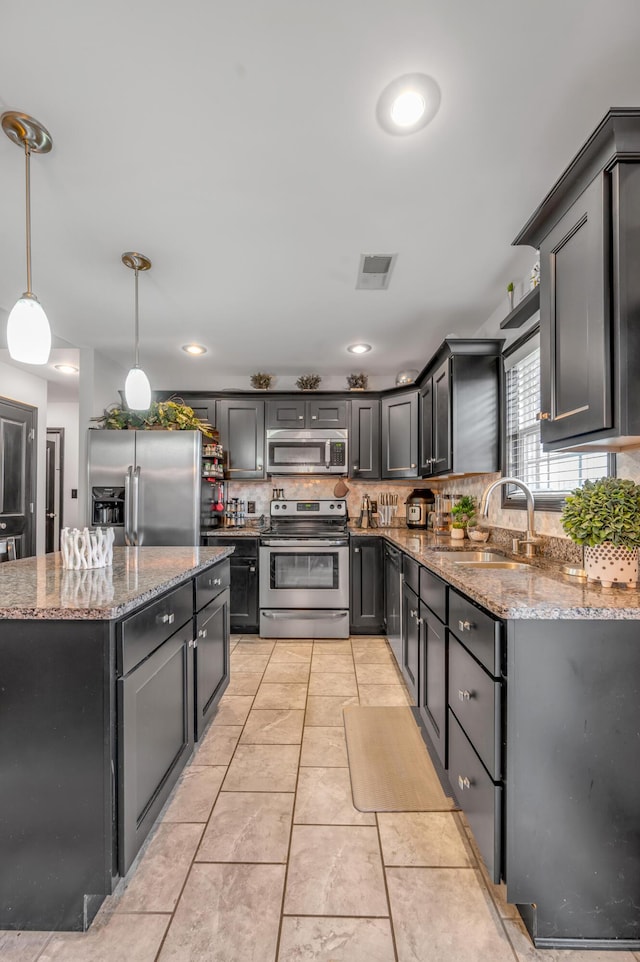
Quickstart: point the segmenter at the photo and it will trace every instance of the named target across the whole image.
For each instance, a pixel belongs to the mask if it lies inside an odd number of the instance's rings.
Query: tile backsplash
[[[361,498],[366,494],[376,500],[381,492],[395,493],[398,497],[398,507],[397,520],[402,523],[405,518],[405,501],[414,488],[430,488],[434,493],[467,494],[472,496],[479,502],[484,489],[493,481],[501,477],[500,473],[466,476],[443,480],[373,481],[369,482],[344,479],[349,490],[347,496],[349,516],[353,519],[359,517]],[[228,483],[228,497],[256,501],[256,520],[262,514],[268,516],[273,487],[283,488],[285,497],[292,499],[330,499],[334,497],[334,490],[337,480],[335,476],[330,478],[278,478],[260,482],[238,481]],[[510,531],[524,532],[526,525],[526,516],[523,509],[504,509],[501,505],[501,494],[498,489],[491,497],[486,524]],[[560,523],[560,512],[535,511],[536,533],[554,538],[566,538]],[[640,483],[640,451],[631,451],[617,455],[617,474]]]

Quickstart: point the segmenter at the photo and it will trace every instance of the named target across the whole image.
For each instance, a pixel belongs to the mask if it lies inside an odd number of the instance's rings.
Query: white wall
[[[36,462],[36,554],[44,554],[45,544],[45,520],[44,515],[46,468],[46,442],[47,382],[43,379],[27,373],[9,365],[0,362],[0,396],[37,408],[36,445],[37,449]]]
[[[77,402],[59,402],[49,400],[47,407],[47,428],[64,428],[63,473],[63,514],[61,527],[77,527],[79,520],[79,500],[71,497],[72,488],[78,490],[79,444],[79,406]]]

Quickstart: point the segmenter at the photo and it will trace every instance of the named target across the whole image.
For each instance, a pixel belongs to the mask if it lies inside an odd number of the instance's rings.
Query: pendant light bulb
[[[45,312],[31,288],[31,218],[30,157],[32,153],[48,153],[52,147],[52,138],[46,128],[33,117],[18,111],[5,111],[0,118],[0,125],[10,140],[25,151],[26,214],[26,251],[27,289],[10,312],[7,328],[7,341],[11,358],[24,363],[35,364],[46,364],[51,350],[51,329]]]
[[[125,398],[127,405],[131,410],[138,411],[144,411],[148,410],[151,404],[151,388],[149,380],[144,371],[138,367],[133,367],[128,373],[125,384]]]
[[[47,363],[50,354],[52,338],[49,323],[45,313],[37,298],[32,294],[24,293],[14,306],[9,315],[7,326],[7,341],[10,357],[14,360],[24,363],[38,365],[43,365]]]

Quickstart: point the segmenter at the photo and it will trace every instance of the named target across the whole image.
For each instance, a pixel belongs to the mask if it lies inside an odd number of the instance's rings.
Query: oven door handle
[[[276,620],[334,620],[339,618],[343,618],[348,615],[348,611],[306,612],[299,610],[290,612],[280,611],[268,611],[262,610],[262,616]]]
[[[325,539],[311,538],[301,538],[276,540],[267,538],[262,538],[260,542],[261,546],[268,547],[279,547],[283,548],[288,547],[297,547],[303,549],[311,547],[348,546],[348,538]]]

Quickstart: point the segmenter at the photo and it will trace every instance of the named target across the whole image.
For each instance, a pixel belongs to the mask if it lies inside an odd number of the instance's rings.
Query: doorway
[[[45,506],[45,553],[51,553],[59,550],[60,540],[60,532],[63,525],[63,493],[64,489],[63,476],[64,428],[47,428],[46,435],[46,483]]]
[[[36,439],[37,408],[8,399],[0,398],[0,540],[15,545],[15,557],[20,558],[35,555],[35,541]]]

